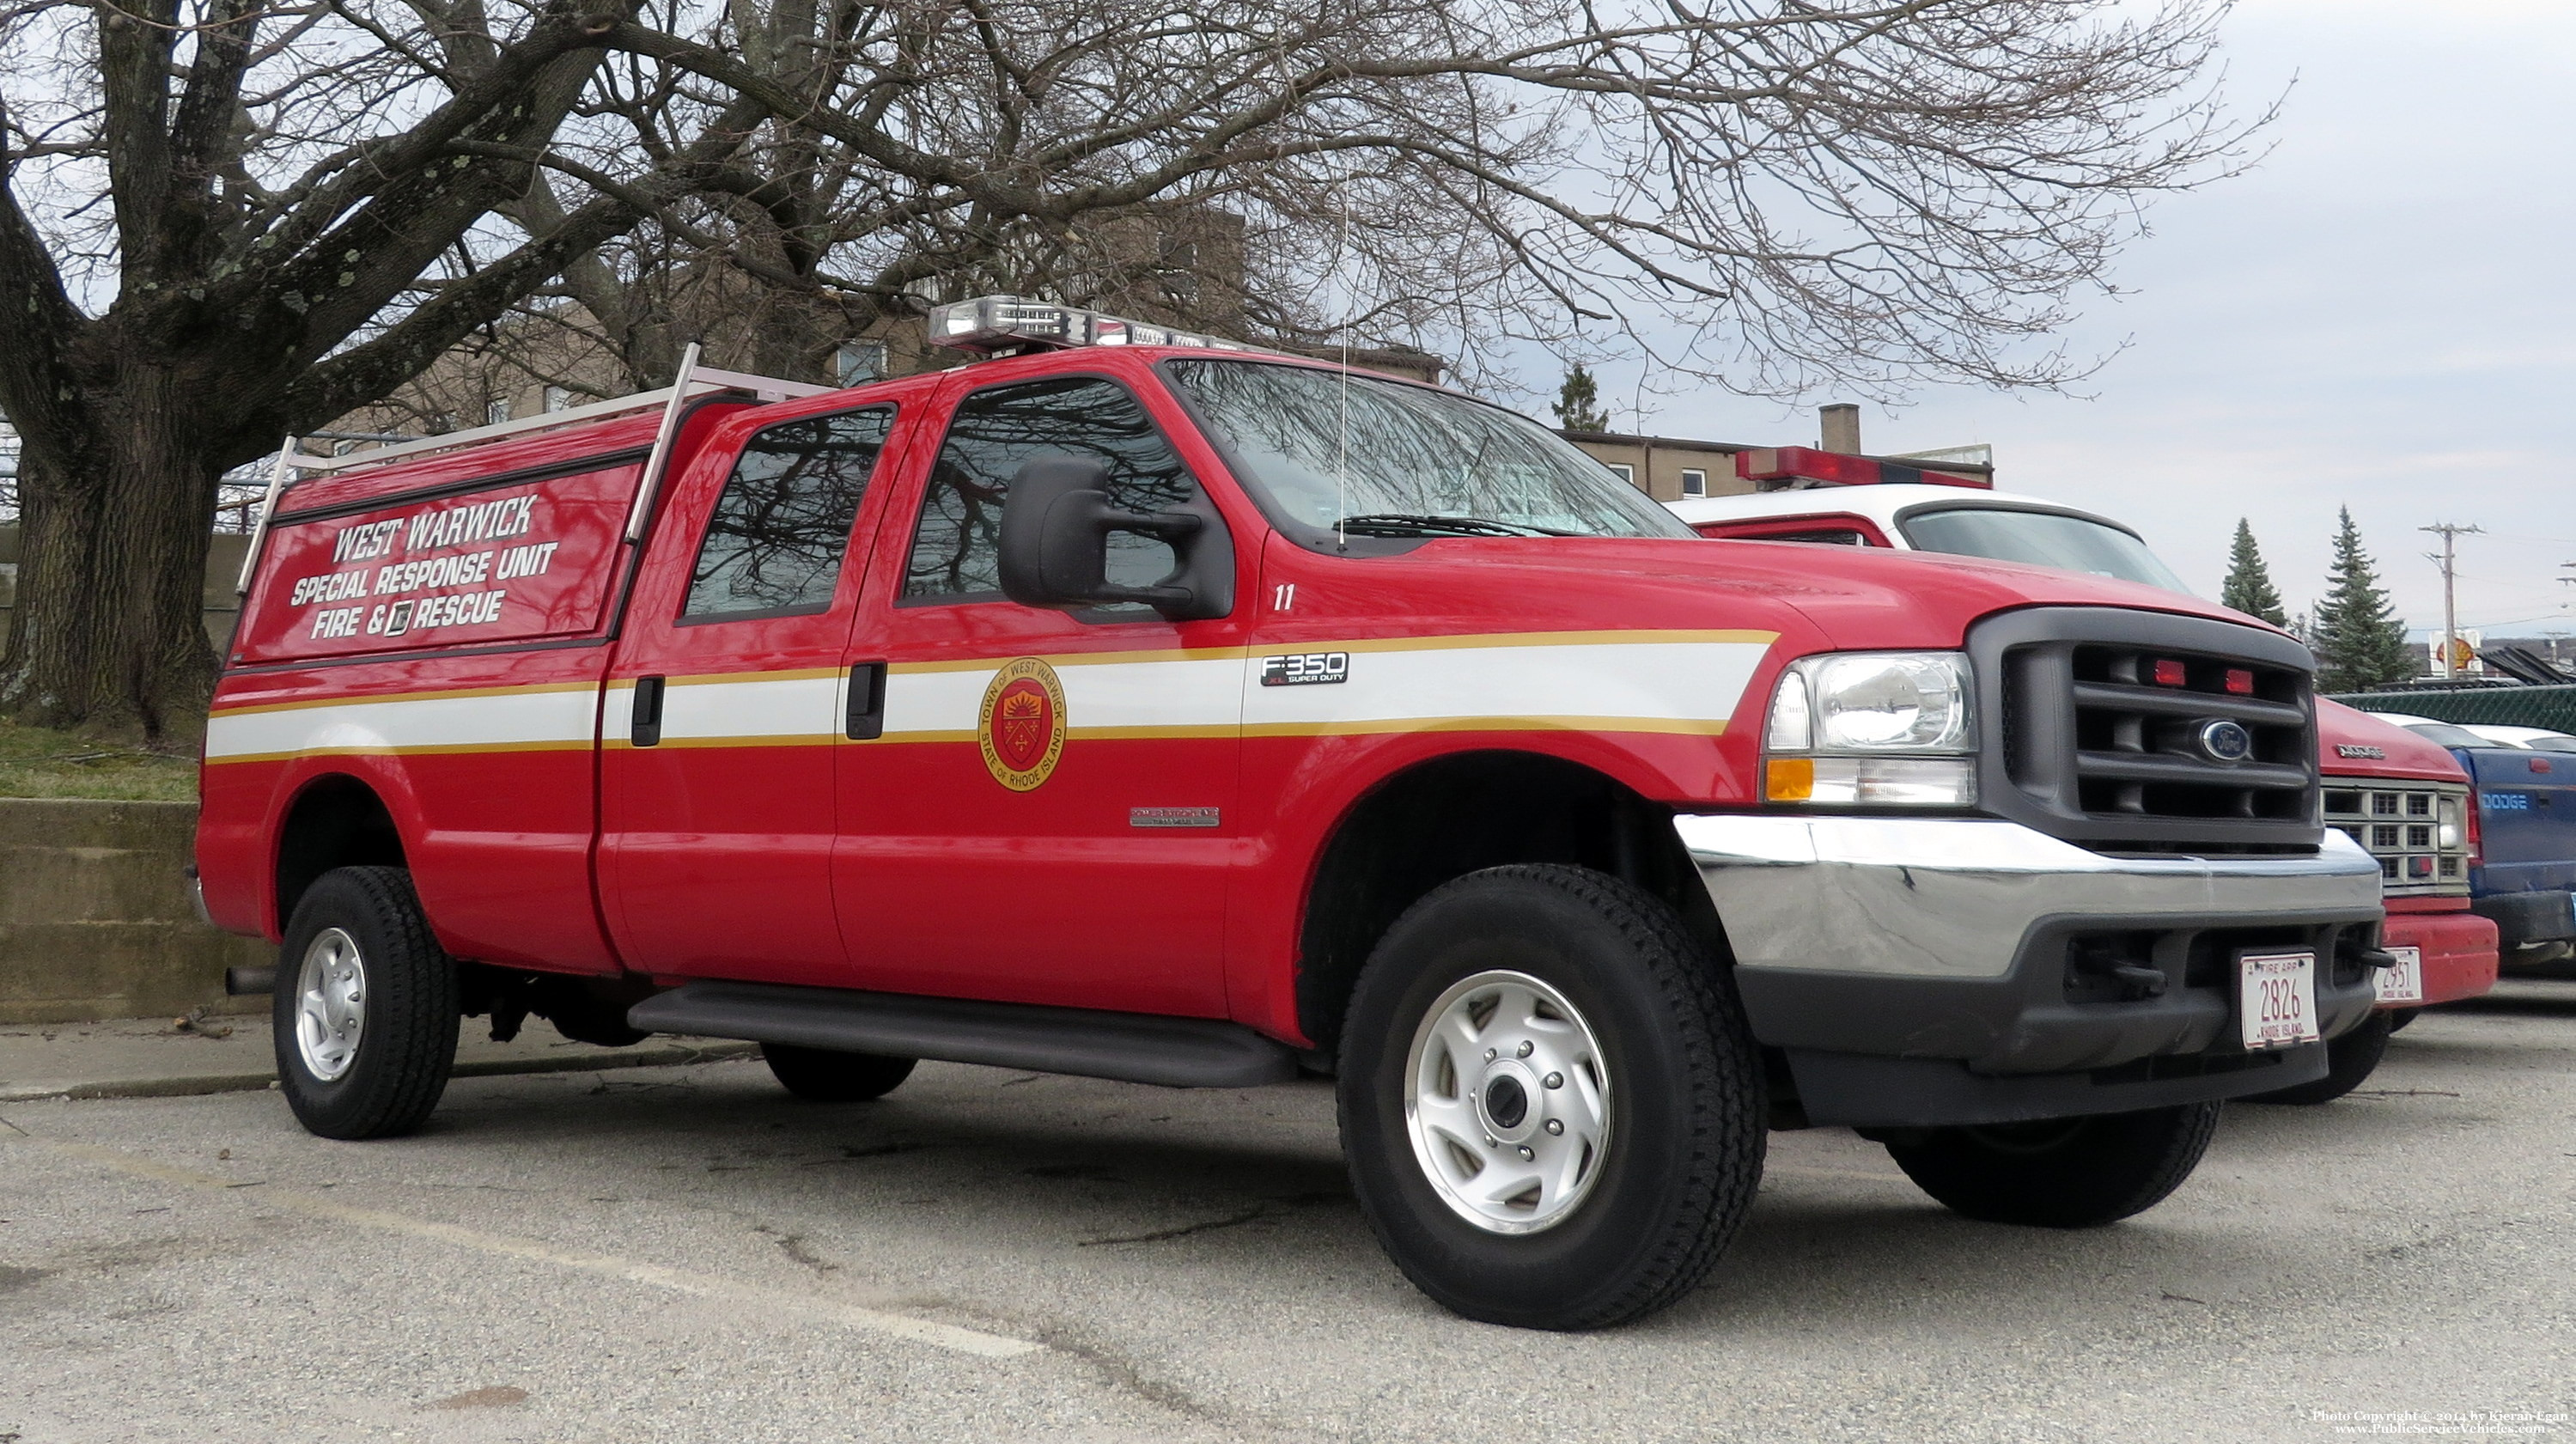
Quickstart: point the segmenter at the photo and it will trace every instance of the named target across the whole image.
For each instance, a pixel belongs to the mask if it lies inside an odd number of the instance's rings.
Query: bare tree
[[[37,0],[0,20],[7,197],[0,211],[0,409],[22,434],[26,544],[18,626],[0,663],[0,706],[47,721],[179,724],[211,674],[193,606],[216,475],[295,432],[374,402],[506,316],[582,329],[638,381],[656,380],[687,333],[733,324],[733,363],[812,374],[838,339],[939,298],[998,288],[1104,300],[1286,339],[1413,342],[1489,367],[1502,344],[1623,333],[1677,370],[1752,391],[1787,391],[1826,377],[1895,387],[1926,374],[2049,386],[2085,367],[2046,344],[2159,193],[2225,173],[2245,130],[2221,115],[2211,60],[2221,0],[1711,0],[1706,9],[1517,0],[933,0],[751,0],[649,13],[617,0]]]
[[[2230,123],[2215,88],[2215,0],[1895,0],[1616,8],[1541,0],[1223,0],[1178,11],[1159,0],[914,0],[859,12],[763,11],[770,32],[737,55],[695,39],[628,26],[609,40],[769,106],[774,125],[739,155],[734,193],[691,225],[697,255],[732,258],[764,283],[811,296],[839,325],[988,287],[1130,301],[1225,317],[1254,333],[1336,341],[1347,327],[1492,363],[1497,342],[1617,335],[1685,375],[1772,395],[1831,381],[1882,394],[1931,376],[2016,386],[2064,384],[2094,364],[2048,344],[2161,193],[2226,174],[2261,115]],[[1229,275],[1192,253],[1167,218],[1196,211],[1233,218]],[[802,69],[764,71],[761,56],[794,56]]]

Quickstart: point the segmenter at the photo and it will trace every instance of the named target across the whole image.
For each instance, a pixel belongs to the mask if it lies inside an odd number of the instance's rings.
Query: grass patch
[[[174,755],[146,750],[130,743],[104,741],[76,733],[26,726],[0,718],[0,797],[195,802],[198,798],[198,763],[193,753]]]

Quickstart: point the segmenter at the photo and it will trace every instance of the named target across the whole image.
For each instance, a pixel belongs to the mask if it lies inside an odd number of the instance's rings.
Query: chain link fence
[[[2336,695],[2332,699],[2366,711],[2398,712],[2456,724],[2536,727],[2576,734],[2576,684],[2485,687],[2437,690],[2390,691]]]

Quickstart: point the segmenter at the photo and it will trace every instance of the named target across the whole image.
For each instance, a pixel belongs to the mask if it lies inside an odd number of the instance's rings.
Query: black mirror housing
[[[1222,617],[1232,608],[1231,545],[1219,518],[1203,499],[1191,509],[1149,513],[1116,508],[1107,494],[1107,465],[1092,459],[1042,458],[1024,464],[1011,482],[999,528],[998,567],[1003,590],[1011,600],[1024,606],[1066,609],[1122,603],[1146,603],[1173,621]],[[1108,538],[1119,531],[1151,536],[1172,545],[1179,563],[1171,574],[1153,586],[1112,585],[1106,578]]]

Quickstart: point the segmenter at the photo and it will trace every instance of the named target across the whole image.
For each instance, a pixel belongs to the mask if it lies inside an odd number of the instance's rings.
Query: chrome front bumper
[[[2106,857],[2003,819],[1688,814],[1675,820],[1732,950],[1736,982],[1757,1040],[1784,1051],[1807,1120],[1873,1127],[1944,1126],[2123,1111],[2271,1091],[2324,1075],[2325,1045],[2251,1055],[2235,1040],[2234,953],[2251,948],[2305,947],[2317,952],[2317,1012],[2328,1039],[2364,1019],[2373,1004],[2372,970],[2363,960],[2382,912],[2378,865],[2351,839],[2330,830],[2316,855]],[[2155,990],[2105,992],[2086,983],[2076,965],[2102,947],[2162,977]]]
[[[2304,914],[2325,910],[2375,916],[2380,908],[2380,871],[2371,857],[2345,835],[2328,829],[2320,853],[2310,856],[2110,857],[1999,819],[1684,814],[1675,824],[1722,919],[1739,968],[1780,968],[1926,978],[1996,978],[2010,972],[2026,935],[2042,920],[2084,915],[2191,918]]]

